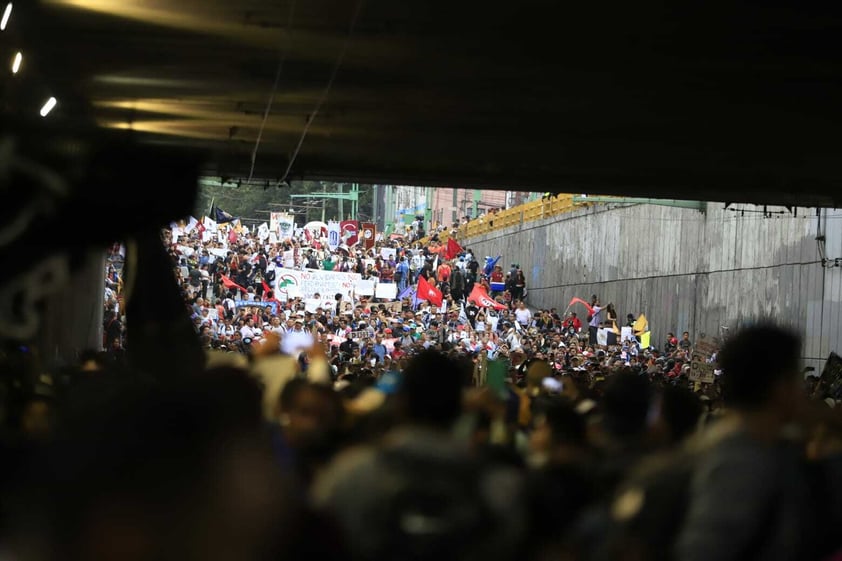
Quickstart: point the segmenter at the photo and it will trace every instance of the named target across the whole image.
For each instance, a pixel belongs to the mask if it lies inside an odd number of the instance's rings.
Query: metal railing
[[[563,214],[594,204],[650,204],[693,209],[704,212],[706,206],[704,202],[694,201],[672,200],[610,196],[590,196],[565,194],[557,195],[536,200],[480,217],[460,226],[456,235],[458,240],[464,240],[514,226]],[[438,238],[441,243],[446,243],[452,230],[446,230],[438,234]],[[430,240],[429,236],[419,241],[424,244],[428,244]]]
[[[457,230],[456,239],[462,240],[530,222],[570,212],[589,203],[574,201],[574,194],[560,194],[554,196],[531,201],[508,209],[485,215],[460,226]],[[450,230],[446,230],[438,234],[438,240],[442,243],[446,243],[450,236]],[[420,240],[421,244],[428,244],[430,240],[430,235]]]
[[[487,233],[570,212],[585,205],[581,203],[574,203],[573,194],[561,194],[529,202],[473,220],[461,226],[458,230],[458,236],[460,240],[470,238]]]

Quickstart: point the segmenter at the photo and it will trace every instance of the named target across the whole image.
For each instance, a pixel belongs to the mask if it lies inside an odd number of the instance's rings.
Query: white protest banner
[[[187,246],[182,245],[178,245],[177,248],[180,253],[186,257],[190,257],[195,253],[194,249]]]
[[[269,243],[272,244],[276,244],[278,243],[278,239],[277,235],[274,231],[270,231],[269,236]]]
[[[373,296],[375,292],[375,280],[370,279],[366,280],[361,279],[356,281],[354,287],[356,296]]]
[[[219,258],[224,259],[227,255],[228,251],[224,249],[220,248],[208,248],[208,252],[213,255]]]
[[[339,222],[334,221],[330,221],[327,226],[328,234],[328,246],[331,251],[335,251],[339,246],[341,242],[341,231]]]
[[[189,233],[198,226],[199,222],[198,221],[195,217],[191,216],[190,216],[188,221],[184,229],[185,233]]]
[[[385,247],[380,249],[380,253],[381,257],[385,260],[389,260],[390,259],[394,260],[396,258],[397,250],[394,248],[389,248]]]
[[[353,290],[357,281],[361,279],[361,275],[353,273],[318,270],[306,270],[302,271],[279,267],[276,271],[276,292],[281,298],[292,297],[295,293],[305,298],[313,298],[316,293],[325,299],[332,299],[336,293],[346,296]]]
[[[292,299],[297,298],[303,298],[304,294],[299,286],[288,286],[285,291],[279,294],[282,300]]]
[[[281,240],[285,240],[291,238],[293,234],[295,229],[294,220],[293,216],[288,214],[280,214],[278,218],[278,226],[279,236]]]
[[[305,331],[301,332],[290,331],[286,333],[282,339],[281,346],[284,353],[295,356],[299,353],[309,348],[313,345],[313,339],[311,334]]]
[[[205,230],[202,234],[202,242],[204,243],[208,243],[212,240],[214,235],[212,232]]]
[[[295,266],[294,254],[294,250],[288,250],[283,252],[283,259],[284,267],[291,269]]]
[[[375,296],[378,298],[390,300],[395,300],[397,296],[397,285],[393,283],[377,283],[375,291]]]
[[[262,240],[266,240],[269,236],[270,232],[268,225],[264,222],[259,226],[258,231],[258,237],[262,242]]]
[[[621,342],[628,340],[633,341],[631,342],[636,342],[636,339],[633,333],[633,327],[621,327]]]
[[[218,228],[218,223],[209,217],[203,217],[203,224],[206,230],[212,232],[217,232]]]
[[[279,233],[279,224],[281,217],[284,213],[278,212],[270,212],[270,230],[276,233]]]
[[[322,300],[314,298],[307,298],[304,300],[305,308],[306,312],[314,313],[318,307],[322,307]]]

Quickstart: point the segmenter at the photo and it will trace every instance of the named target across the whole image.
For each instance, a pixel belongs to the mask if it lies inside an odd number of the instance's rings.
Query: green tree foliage
[[[320,220],[322,216],[322,205],[324,204],[326,220],[350,218],[351,208],[351,201],[344,201],[343,216],[339,215],[339,201],[335,199],[293,199],[289,196],[319,192],[338,192],[338,183],[315,181],[297,181],[291,183],[290,187],[277,187],[273,184],[254,182],[248,184],[202,185],[199,190],[196,205],[195,216],[200,217],[208,214],[212,202],[217,206],[249,223],[269,221],[269,211],[279,211],[288,212],[291,208],[295,210],[296,222],[300,225],[312,220]],[[369,220],[373,218],[373,186],[360,184],[358,220]],[[342,183],[343,191],[347,193],[351,188],[351,183]]]

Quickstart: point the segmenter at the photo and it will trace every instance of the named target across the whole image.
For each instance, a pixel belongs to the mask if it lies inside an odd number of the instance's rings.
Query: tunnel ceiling
[[[18,1],[8,29],[0,37],[4,55],[23,45],[27,58],[16,83],[6,87],[5,112],[36,112],[44,95],[55,93],[60,103],[50,118],[65,126],[95,125],[120,130],[142,143],[205,151],[205,173],[233,178],[253,175],[257,180],[344,179],[371,182],[613,194],[688,199],[833,206],[842,203],[842,65],[840,4],[785,1],[617,2],[322,0],[47,0],[34,7]],[[277,85],[268,117],[260,127],[277,75]],[[252,173],[252,155],[259,135],[260,142]]]

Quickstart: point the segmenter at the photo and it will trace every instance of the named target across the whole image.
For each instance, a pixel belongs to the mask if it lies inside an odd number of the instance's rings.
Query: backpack
[[[386,449],[379,452],[380,461],[386,470],[391,490],[389,496],[384,498],[382,509],[372,525],[381,536],[374,558],[389,561],[409,559],[421,561],[480,560],[494,557],[495,537],[499,538],[500,530],[495,527],[495,517],[482,489],[483,478],[479,476],[479,467],[471,459],[432,453],[428,455],[400,449]]]

